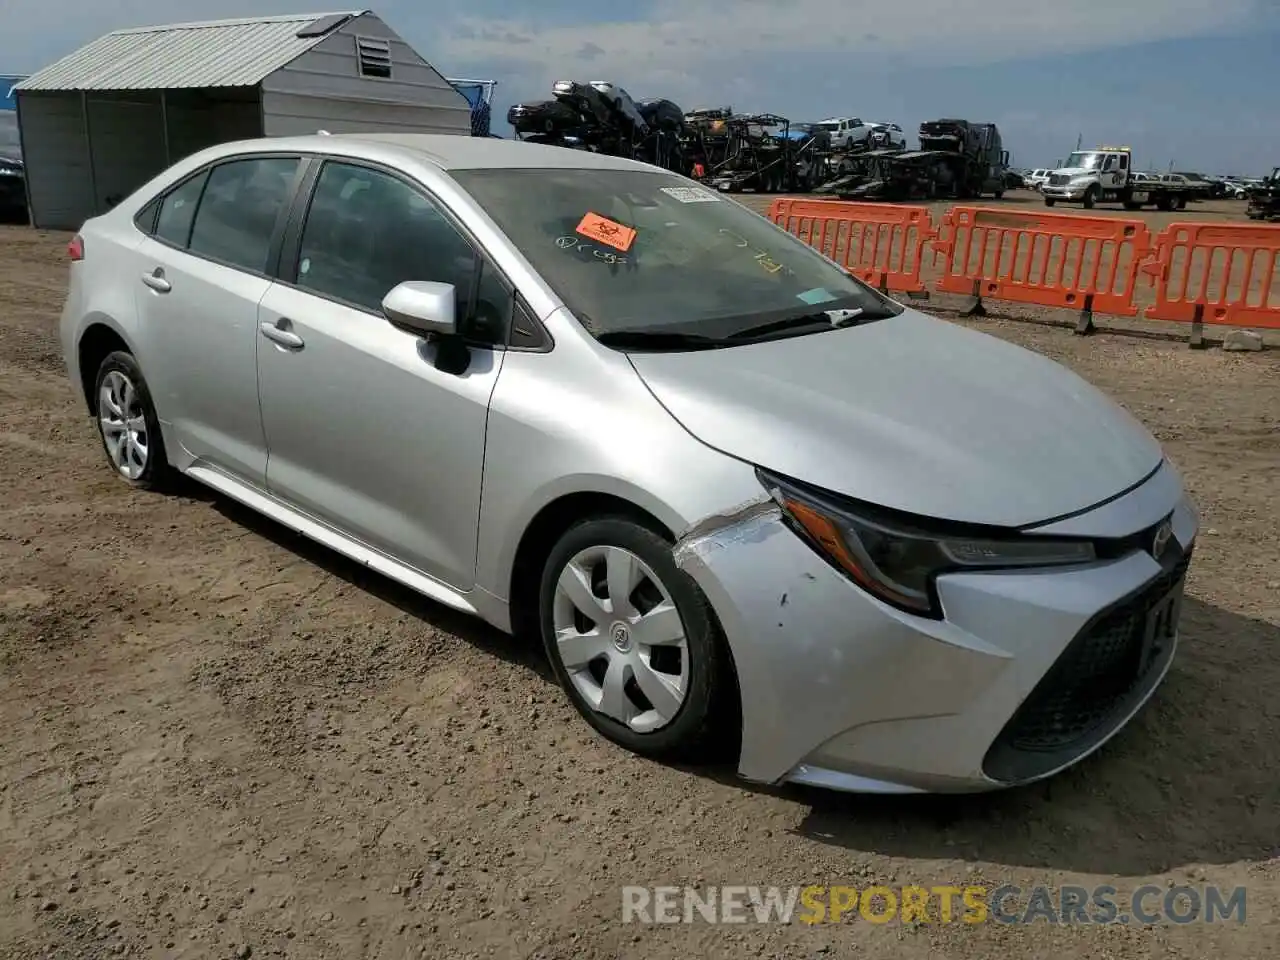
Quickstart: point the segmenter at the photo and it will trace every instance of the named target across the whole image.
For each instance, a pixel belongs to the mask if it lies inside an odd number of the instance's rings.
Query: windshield
[[[838,131],[841,126],[839,122],[823,122],[816,125],[818,128],[829,131]]]
[[[1079,168],[1089,170],[1100,169],[1103,163],[1104,155],[1096,152],[1074,152],[1069,157],[1065,165],[1067,168]]]
[[[618,331],[671,331],[721,338],[765,322],[822,314],[826,310],[862,310],[870,319],[900,312],[899,308],[757,214],[685,178],[664,171],[575,169],[451,170],[451,175],[487,212],[594,337]]]

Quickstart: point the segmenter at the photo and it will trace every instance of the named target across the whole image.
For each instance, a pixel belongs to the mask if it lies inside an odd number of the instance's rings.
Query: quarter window
[[[263,157],[226,162],[213,168],[197,210],[189,244],[190,251],[257,273],[266,273],[273,236],[281,212],[289,199],[299,160],[295,158]]]
[[[504,341],[510,316],[512,292],[498,273],[487,264],[478,278],[480,262],[473,247],[430,199],[401,179],[368,167],[327,161],[318,179],[301,238],[296,282],[299,287],[380,314],[382,298],[394,287],[404,281],[431,281],[455,285],[456,313],[463,332],[473,338],[495,343]],[[473,287],[480,292],[473,302]]]
[[[182,248],[187,247],[191,234],[191,229],[199,200],[207,178],[207,173],[202,173],[188,180],[166,195],[161,203],[154,234],[159,239]]]

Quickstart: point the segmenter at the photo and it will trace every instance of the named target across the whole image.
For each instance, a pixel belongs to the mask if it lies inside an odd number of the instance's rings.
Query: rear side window
[[[267,273],[267,261],[275,229],[282,210],[288,201],[299,162],[299,158],[262,157],[228,162],[212,168],[197,210],[189,244],[190,251],[257,273]]]
[[[207,177],[207,173],[201,173],[185,182],[165,196],[160,206],[159,216],[155,222],[154,237],[182,248],[186,247],[190,238],[192,225],[197,205]]]

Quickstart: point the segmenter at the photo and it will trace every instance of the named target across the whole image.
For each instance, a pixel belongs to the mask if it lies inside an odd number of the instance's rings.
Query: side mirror
[[[384,313],[393,325],[423,336],[448,337],[457,333],[455,288],[453,284],[422,281],[408,281],[400,283],[386,294],[381,304]]]

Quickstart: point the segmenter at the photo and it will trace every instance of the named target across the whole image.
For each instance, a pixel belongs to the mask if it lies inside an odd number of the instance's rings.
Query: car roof
[[[492,137],[474,137],[457,134],[369,133],[260,138],[221,145],[226,154],[254,151],[270,152],[289,151],[337,153],[393,164],[407,155],[446,170],[479,169],[605,169],[651,171],[658,169],[649,164],[587,151]]]

